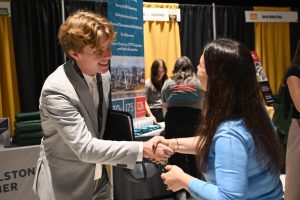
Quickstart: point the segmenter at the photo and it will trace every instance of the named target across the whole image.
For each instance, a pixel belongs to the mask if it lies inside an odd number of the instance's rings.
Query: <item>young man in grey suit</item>
[[[61,25],[58,36],[60,44],[70,59],[64,64],[60,66],[47,78],[42,89],[40,99],[40,111],[44,135],[41,146],[40,157],[38,161],[35,180],[33,188],[40,199],[73,200],[110,199],[111,189],[107,173],[103,164],[134,168],[137,161],[141,161],[143,157],[149,158],[158,162],[164,162],[173,154],[173,150],[161,144],[153,153],[153,139],[145,142],[126,142],[102,140],[109,102],[109,87],[110,83],[108,79],[102,78],[103,85],[98,85],[101,81],[101,74],[107,73],[111,55],[110,46],[116,36],[111,24],[104,18],[91,12],[77,11]]]

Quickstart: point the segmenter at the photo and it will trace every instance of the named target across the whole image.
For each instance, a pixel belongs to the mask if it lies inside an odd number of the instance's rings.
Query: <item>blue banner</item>
[[[124,99],[124,111],[129,112],[132,116],[133,118],[137,117],[135,115],[135,98],[130,98],[132,99]]]
[[[137,0],[126,0],[122,1],[118,0],[108,0],[108,18],[112,23],[116,32],[117,32],[117,37],[115,42],[112,46],[112,52],[114,56],[144,56],[143,35],[143,1]]]
[[[144,71],[144,49],[143,26],[143,1],[137,0],[108,0],[108,17],[112,24],[117,34],[116,40],[112,45],[111,71],[112,85],[112,99],[130,98],[144,95],[145,74]],[[116,107],[120,108],[120,105]]]
[[[113,110],[117,110],[124,111],[124,101],[122,100],[113,100],[112,103],[112,108]]]

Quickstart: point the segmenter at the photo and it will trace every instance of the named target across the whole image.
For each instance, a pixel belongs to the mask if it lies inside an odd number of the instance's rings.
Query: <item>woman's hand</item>
[[[149,118],[150,116],[153,123],[154,124],[156,124],[157,123],[157,119],[154,117],[156,116],[150,115]]]
[[[167,146],[169,146],[169,141],[162,136],[155,136],[152,138],[153,150],[154,150],[156,149],[158,144],[161,143]]]
[[[166,185],[168,189],[173,191],[175,192],[181,189],[185,189],[188,190],[188,185],[193,178],[193,177],[185,173],[182,169],[177,166],[173,165],[168,165],[164,168],[168,171],[166,173],[162,173],[161,176],[165,185]]]
[[[166,139],[162,136],[155,136],[153,139],[153,151],[155,151],[158,145],[159,144],[163,144],[169,147],[175,152],[178,150],[178,142],[176,138],[174,139]]]

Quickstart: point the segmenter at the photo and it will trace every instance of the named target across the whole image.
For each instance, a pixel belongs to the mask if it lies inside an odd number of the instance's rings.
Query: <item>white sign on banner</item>
[[[10,17],[11,15],[10,2],[0,2],[0,16],[8,16]]]
[[[245,14],[246,22],[298,22],[298,13],[294,11],[245,11]]]
[[[177,21],[177,22],[181,20],[180,17],[180,9],[176,9],[160,8],[143,8],[143,20],[146,21],[168,21],[166,22],[173,21]]]

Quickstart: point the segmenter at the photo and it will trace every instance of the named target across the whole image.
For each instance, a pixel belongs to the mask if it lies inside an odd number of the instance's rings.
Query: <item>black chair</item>
[[[127,112],[114,110],[109,110],[108,113],[106,123],[105,132],[102,139],[106,139],[120,141],[134,141],[135,139],[134,133],[133,120],[131,114]]]
[[[135,169],[131,170],[125,168],[117,167],[113,167],[113,175],[114,195],[114,199],[118,200],[137,199],[144,199],[159,198],[166,195],[171,195],[170,191],[167,191],[165,186],[160,177],[161,172],[161,168],[157,165],[145,159],[144,159],[142,163],[137,163]],[[120,141],[131,141],[140,140],[140,138],[134,136],[134,132],[133,121],[132,117],[129,112],[110,110],[108,112],[106,127],[103,139],[106,139]]]

